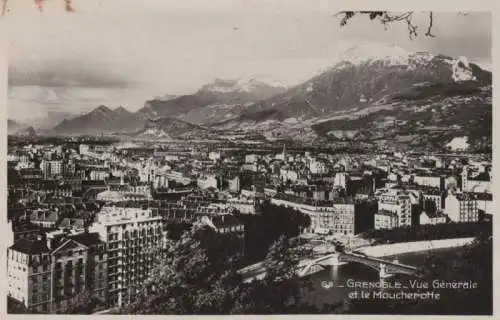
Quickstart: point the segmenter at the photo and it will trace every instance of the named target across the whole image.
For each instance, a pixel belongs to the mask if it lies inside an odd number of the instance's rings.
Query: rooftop
[[[47,246],[46,241],[40,240],[33,240],[25,238],[20,238],[15,244],[10,247],[11,250],[13,250],[27,254],[35,254],[46,253],[50,251],[48,247]]]
[[[481,181],[490,181],[490,177],[489,173],[485,172],[483,172],[476,176],[470,177],[469,176],[468,180]]]
[[[425,214],[430,218],[437,218],[446,217],[446,215],[441,211],[431,211],[429,212],[425,211],[421,214]]]
[[[81,233],[79,234],[70,236],[69,238],[88,247],[95,245],[101,244],[104,242],[102,241],[101,241],[98,233]]]

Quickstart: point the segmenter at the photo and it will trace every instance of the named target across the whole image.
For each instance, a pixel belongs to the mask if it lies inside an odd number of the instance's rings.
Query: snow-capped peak
[[[384,60],[393,65],[407,65],[410,53],[404,49],[395,45],[392,45],[373,43],[359,45],[352,46],[338,55],[337,62],[349,62],[352,64],[357,65],[361,63],[376,60]]]
[[[452,69],[452,77],[453,81],[457,82],[466,81],[474,81],[478,79],[473,75],[468,59],[462,56],[457,59],[447,60],[445,61],[450,64]]]
[[[233,79],[229,80],[217,79],[213,82],[205,86],[200,90],[220,93],[235,92],[250,92],[259,88],[268,87],[285,87],[277,82],[271,83],[260,80],[253,78],[248,79]]]

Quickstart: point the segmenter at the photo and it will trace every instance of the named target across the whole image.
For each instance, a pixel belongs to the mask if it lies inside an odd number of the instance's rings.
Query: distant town
[[[210,142],[111,141],[105,138],[78,137],[53,139],[10,137],[8,152],[8,290],[10,312],[61,313],[92,313],[119,310],[134,302],[139,291],[155,274],[157,258],[167,254],[171,243],[194,227],[208,230],[214,239],[222,236],[224,248],[232,247],[231,240],[242,258],[237,265],[243,283],[265,278],[265,263],[274,242],[282,236],[299,239],[315,252],[314,259],[335,252],[343,254],[347,262],[366,257],[365,265],[374,262],[360,248],[398,242],[448,239],[478,236],[477,225],[490,227],[479,231],[491,235],[492,199],[491,154],[384,152],[372,153],[348,152],[325,148],[305,148],[284,144],[266,145],[257,143],[236,145]],[[95,302],[90,309],[78,309],[84,292]],[[393,273],[410,273],[414,269],[394,262]],[[313,258],[309,256],[300,258],[302,266]],[[235,253],[230,250],[217,253],[227,257]],[[318,271],[307,268],[307,276]]]

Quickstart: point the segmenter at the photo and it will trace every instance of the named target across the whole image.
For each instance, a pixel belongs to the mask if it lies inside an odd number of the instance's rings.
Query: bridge
[[[379,272],[380,278],[388,278],[398,274],[417,275],[418,269],[417,267],[400,263],[396,260],[391,261],[387,260],[355,253],[337,252],[331,252],[317,258],[300,260],[299,269],[297,273],[301,278],[323,270],[331,266],[343,265],[352,262],[360,263],[372,268]],[[266,269],[265,262],[262,261],[255,264],[240,269],[239,272],[242,276],[245,282],[250,282],[254,280],[262,280],[266,274]]]
[[[382,278],[387,278],[399,274],[416,275],[418,271],[417,267],[400,263],[396,260],[391,261],[369,256],[362,254],[342,252],[334,252],[307,262],[303,264],[304,266],[299,272],[299,276],[303,277],[319,271],[329,266],[336,266],[352,262],[360,263],[372,268],[379,272],[379,276]]]

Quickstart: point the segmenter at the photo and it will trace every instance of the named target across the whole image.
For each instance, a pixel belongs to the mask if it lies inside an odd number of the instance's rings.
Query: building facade
[[[286,194],[278,193],[271,200],[271,204],[289,206],[310,216],[311,222],[310,228],[306,231],[314,233],[331,233],[347,235],[353,235],[357,233],[355,226],[356,207],[354,201],[338,201],[328,200],[320,201],[309,198],[304,198]]]
[[[82,234],[69,236],[63,235],[55,241],[48,242],[40,237],[35,240],[31,239],[21,239],[9,248],[7,257],[8,279],[8,293],[10,297],[20,302],[28,309],[44,313],[54,313],[64,309],[68,302],[78,294],[88,291],[105,305],[107,296],[107,290],[106,263],[107,259],[105,243],[100,240],[98,234]]]
[[[407,226],[411,226],[411,201],[410,197],[407,192],[396,190],[388,190],[390,191],[381,194],[377,194],[377,197],[379,210],[383,210],[396,213],[398,223],[398,227]]]
[[[120,306],[130,301],[138,286],[150,276],[154,262],[166,240],[166,233],[164,229],[164,221],[155,209],[146,209],[130,207],[116,207],[106,206],[99,212],[94,223],[89,227],[89,231],[98,233],[108,246],[108,262],[107,267],[108,297],[110,304]]]
[[[477,222],[479,218],[478,215],[478,203],[477,199],[474,194],[468,193],[450,193],[445,200],[445,206],[444,213],[454,222]]]
[[[374,216],[374,229],[392,229],[398,227],[398,217],[396,213],[394,212],[383,210],[378,211]]]

